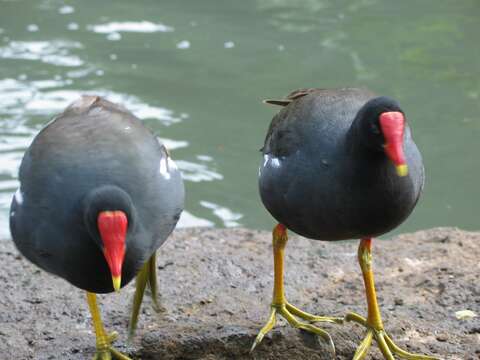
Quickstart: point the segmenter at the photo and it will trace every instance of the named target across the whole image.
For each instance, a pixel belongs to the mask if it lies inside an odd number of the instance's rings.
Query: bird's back
[[[375,94],[363,89],[346,88],[342,89],[315,89],[297,90],[287,96],[287,104],[274,117],[267,132],[263,149],[263,153],[275,157],[288,157],[298,152],[314,151],[325,156],[338,150],[338,141],[344,137],[358,111],[369,99],[373,98]]]

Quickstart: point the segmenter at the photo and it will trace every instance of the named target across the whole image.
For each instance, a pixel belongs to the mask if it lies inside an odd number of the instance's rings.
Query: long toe
[[[309,323],[304,323],[298,320],[287,310],[286,306],[282,306],[277,312],[284,317],[287,321],[292,326],[303,330],[309,332],[313,333],[319,336],[326,341],[329,345],[334,359],[336,353],[334,344],[332,339],[328,332],[316,326]]]
[[[132,360],[131,358],[125,355],[113,348],[110,349],[112,356],[113,354],[113,358],[117,360]]]
[[[97,350],[96,354],[94,355],[93,360],[110,360],[114,359],[119,360],[132,360],[131,358],[120,352],[112,347],[111,347],[106,350]]]
[[[335,357],[335,347],[332,339],[328,332],[310,323],[315,321],[319,321],[335,323],[342,323],[344,318],[316,316],[305,312],[288,303],[281,305],[272,305],[270,315],[266,323],[259,332],[251,348],[251,353],[260,343],[266,334],[272,330],[276,323],[276,319],[277,315],[281,316],[292,326],[299,329],[315,334],[319,336],[328,343],[332,353]],[[296,316],[310,322],[308,323],[302,322],[297,319]]]
[[[388,334],[384,334],[385,341],[391,351],[400,358],[408,360],[440,360],[440,358],[433,356],[418,354],[410,353],[402,349],[393,342],[393,341]]]
[[[266,323],[261,329],[257,335],[254,341],[250,350],[250,352],[253,352],[256,347],[260,344],[264,337],[268,332],[272,330],[276,323],[276,313],[277,311],[275,307],[272,307],[269,317],[268,321]]]
[[[348,313],[345,317],[345,321],[352,321],[364,326],[367,328],[367,335],[358,347],[352,360],[360,360],[365,359],[366,356],[373,340],[375,340],[385,359],[388,360],[393,360],[395,355],[396,356],[401,359],[410,360],[440,360],[438,357],[426,355],[410,353],[402,349],[394,343],[390,336],[382,329],[376,329],[369,325],[365,318],[355,313]]]
[[[332,323],[341,324],[344,322],[344,318],[342,317],[320,316],[311,314],[304,311],[287,302],[286,305],[286,309],[294,315],[304,320],[311,322],[327,322]]]
[[[383,355],[386,360],[395,360],[391,350],[385,340],[385,335],[384,331],[377,331],[379,332],[375,332],[375,338],[380,349]]]
[[[368,331],[366,336],[357,349],[352,360],[361,360],[365,359],[366,355],[367,355],[372,343],[373,337],[373,333],[372,331]]]
[[[103,350],[101,351],[96,351],[98,352],[94,355],[93,360],[112,360],[110,351]]]

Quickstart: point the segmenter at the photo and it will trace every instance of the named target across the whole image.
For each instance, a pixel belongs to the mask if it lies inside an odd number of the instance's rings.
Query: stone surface
[[[331,359],[325,343],[314,336],[293,329],[282,320],[251,356],[248,352],[252,342],[268,315],[272,289],[272,273],[271,238],[269,233],[242,229],[192,229],[177,231],[158,252],[158,274],[165,312],[156,314],[152,309],[150,299],[146,297],[133,346],[126,346],[126,332],[134,287],[133,282],[119,293],[99,297],[107,330],[116,330],[121,334],[116,344],[118,349],[137,359]],[[374,264],[379,300],[386,328],[397,343],[409,351],[434,354],[444,359],[480,359],[480,317],[458,321],[455,311],[469,309],[480,315],[480,234],[453,229],[433,229],[374,242]],[[95,343],[84,293],[60,279],[40,271],[20,257],[10,241],[0,241],[0,281],[2,293],[0,297],[0,359],[89,359],[93,354]],[[289,301],[307,311],[323,315],[343,315],[351,309],[365,315],[364,289],[356,257],[357,241],[331,243],[309,240],[292,236],[286,250],[286,290]],[[319,324],[331,333],[337,348],[337,359],[350,359],[365,332],[359,325],[349,323],[342,325]],[[381,359],[375,343],[368,358]]]

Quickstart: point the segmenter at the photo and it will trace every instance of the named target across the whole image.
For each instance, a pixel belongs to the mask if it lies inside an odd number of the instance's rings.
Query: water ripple
[[[200,201],[201,205],[206,208],[212,210],[213,214],[221,220],[222,220],[225,227],[234,227],[242,225],[236,221],[240,219],[244,216],[240,213],[236,213],[226,207],[216,204],[212,202],[204,201]]]
[[[215,171],[210,169],[204,164],[195,163],[183,160],[176,160],[176,162],[180,170],[181,170],[183,179],[194,182],[221,180],[223,179],[223,175]]]
[[[69,67],[77,67],[82,65],[85,63],[78,56],[70,54],[71,49],[80,49],[84,47],[78,42],[59,40],[54,40],[50,41],[12,41],[7,44],[8,45],[0,48],[0,58],[9,59],[34,60],[53,65]]]
[[[2,79],[0,82],[0,114],[19,115],[24,115],[25,113],[51,115],[63,111],[64,108],[84,94],[89,93],[105,97],[111,101],[123,104],[128,109],[141,119],[154,119],[159,121],[166,125],[170,125],[181,121],[189,115],[183,114],[175,115],[173,111],[162,107],[149,105],[133,95],[118,93],[103,89],[99,89],[94,91],[68,90],[41,91],[50,88],[63,86],[67,80],[48,80],[28,82],[24,82],[13,79]]]
[[[174,31],[174,28],[160,23],[153,23],[148,21],[144,21],[136,22],[128,21],[130,22],[112,22],[104,24],[93,25],[89,25],[87,28],[97,33],[127,32],[151,33],[156,32],[170,32]]]
[[[58,9],[58,12],[63,15],[71,14],[74,13],[75,10],[73,6],[65,5]]]
[[[213,227],[214,223],[210,221],[196,216],[187,211],[183,211],[180,217],[179,221],[177,225],[177,228],[198,227]]]

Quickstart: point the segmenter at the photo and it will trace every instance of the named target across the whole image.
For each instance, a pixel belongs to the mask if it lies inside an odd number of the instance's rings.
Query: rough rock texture
[[[272,288],[271,238],[269,233],[242,229],[190,229],[176,232],[159,251],[158,268],[162,301],[166,311],[159,314],[152,311],[149,297],[145,301],[137,335],[132,346],[125,346],[130,304],[134,288],[132,283],[119,294],[101,296],[102,313],[108,330],[117,330],[121,335],[116,348],[138,359],[331,359],[328,347],[314,336],[293,329],[282,321],[257,349],[253,355],[248,354],[252,341],[268,315]],[[468,309],[480,314],[480,234],[453,229],[434,229],[400,236],[390,240],[374,242],[374,264],[379,298],[386,328],[398,344],[411,351],[435,354],[444,359],[480,359],[480,317],[460,321],[455,316],[455,311]],[[0,241],[0,349],[1,359],[91,359],[95,344],[84,294],[64,281],[40,271],[20,257],[10,241]],[[362,279],[356,259],[357,241],[338,243],[312,241],[292,236],[286,251],[286,288],[289,301],[307,311],[327,315],[342,315],[351,310],[365,314],[365,302]],[[356,346],[365,332],[359,325],[348,323],[344,325],[321,325],[330,332],[337,346],[337,359],[351,359]],[[374,344],[369,358],[382,359]]]

